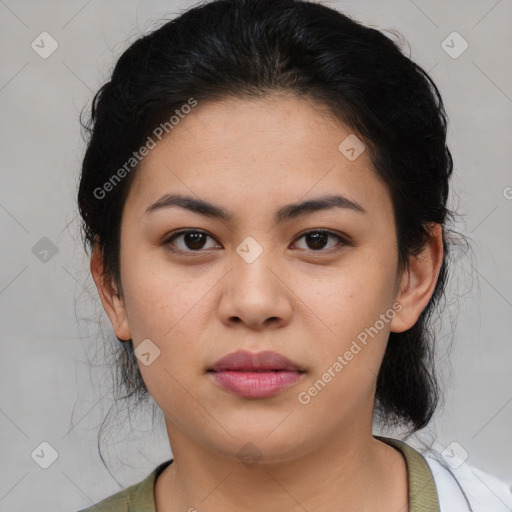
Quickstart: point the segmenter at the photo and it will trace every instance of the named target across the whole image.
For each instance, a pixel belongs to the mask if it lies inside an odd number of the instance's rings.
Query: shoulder
[[[108,497],[86,509],[83,509],[77,512],[97,512],[99,509],[102,512],[128,512],[132,509],[131,505],[132,505],[136,494],[142,483],[142,482],[129,487],[113,495]]]
[[[454,459],[445,451],[441,452],[430,449],[423,452],[423,456],[430,468],[437,488],[441,512],[461,511],[480,512],[512,512],[512,491],[509,484],[490,474],[464,461]]]
[[[381,440],[390,444],[400,449],[406,458],[408,466],[410,492],[415,496],[416,502],[422,505],[431,498],[430,494],[436,494],[440,512],[512,512],[512,486],[498,478],[466,462],[467,453],[456,441],[447,447],[443,447],[436,441],[429,445],[420,439],[413,441],[412,445],[405,441],[396,439],[376,436]],[[431,482],[431,490],[427,489]],[[426,510],[421,506],[418,510]]]
[[[115,494],[108,497],[86,509],[79,510],[78,512],[124,512],[143,511],[151,512],[155,511],[154,490],[155,481],[160,473],[169,465],[173,462],[173,458],[160,464],[148,475],[141,481]]]

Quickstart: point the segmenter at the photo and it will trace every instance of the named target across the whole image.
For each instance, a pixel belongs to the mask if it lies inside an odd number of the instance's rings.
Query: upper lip
[[[225,371],[229,370],[236,371],[265,370],[269,371],[273,370],[296,371],[305,371],[286,357],[276,352],[270,351],[265,351],[254,353],[242,350],[231,353],[221,358],[208,370],[211,371]]]

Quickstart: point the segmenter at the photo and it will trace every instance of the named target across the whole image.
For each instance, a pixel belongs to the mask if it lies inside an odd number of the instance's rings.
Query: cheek
[[[372,257],[367,258],[359,255],[350,262],[346,260],[338,269],[330,269],[328,273],[321,276],[312,276],[302,287],[304,291],[301,298],[304,303],[329,329],[333,335],[338,335],[345,339],[351,336],[356,336],[360,330],[373,325],[382,313],[392,304],[393,294],[394,275],[390,267]]]
[[[127,304],[127,310],[135,351],[142,341],[148,339],[156,346],[158,355],[151,364],[145,365],[142,359],[136,361],[149,393],[168,418],[179,424],[185,420],[184,409],[199,415],[201,411],[194,411],[195,403],[189,391],[193,390],[197,379],[202,377],[203,368],[201,364],[204,351],[201,344],[207,342],[205,320],[212,317],[208,313],[212,305],[204,287],[198,282],[183,278],[178,275],[164,277],[155,271],[144,274],[134,269],[131,278],[127,279],[126,294],[130,299]]]
[[[160,350],[158,358],[152,366],[145,366],[139,362],[139,367],[150,391],[158,394],[159,386],[167,390],[179,382],[190,387],[190,383],[204,372],[200,363],[204,354],[204,345],[212,342],[206,335],[208,331],[208,322],[211,322],[214,295],[210,293],[219,279],[200,277],[192,278],[170,268],[159,270],[153,265],[150,271],[144,272],[141,267],[127,269],[125,292],[127,298],[126,309],[135,349],[144,340],[149,339]],[[178,387],[173,392],[182,393],[182,389]]]
[[[391,258],[385,260],[374,250],[360,255],[333,272],[330,278],[311,279],[306,288],[307,292],[302,301],[316,314],[308,317],[312,318],[309,328],[315,336],[315,350],[319,362],[312,377],[312,383],[319,379],[332,380],[325,392],[321,393],[326,401],[336,403],[340,400],[355,401],[353,405],[373,388],[385,350],[390,328],[390,323],[395,313],[392,307],[393,302],[394,264]],[[336,377],[324,374],[330,370]]]
[[[137,262],[126,266],[122,277],[126,300],[126,309],[134,340],[139,340],[152,336],[165,344],[167,338],[171,337],[181,324],[186,323],[189,329],[196,323],[190,321],[190,317],[196,315],[195,308],[204,299],[207,291],[215,285],[213,280],[198,276],[187,275],[186,271],[172,265],[160,256],[152,258],[148,257],[132,258]]]

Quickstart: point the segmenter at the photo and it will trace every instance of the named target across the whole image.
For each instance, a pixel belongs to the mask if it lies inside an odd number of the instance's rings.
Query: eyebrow
[[[367,214],[366,210],[359,204],[341,195],[327,195],[305,201],[286,205],[280,208],[275,215],[275,222],[280,223],[310,213],[338,208],[351,210],[363,214]],[[165,194],[147,208],[144,215],[160,210],[175,207],[180,207],[207,217],[219,219],[225,221],[231,221],[235,214],[218,205],[196,198],[179,194]]]

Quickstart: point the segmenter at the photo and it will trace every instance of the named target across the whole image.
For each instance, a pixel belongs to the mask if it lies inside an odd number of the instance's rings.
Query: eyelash
[[[184,229],[173,233],[164,241],[164,245],[168,246],[170,251],[181,254],[192,253],[196,253],[205,252],[202,250],[187,250],[177,249],[171,242],[179,236],[190,233],[200,233],[215,240],[215,238],[205,231],[200,229]],[[316,233],[320,233],[337,238],[342,245],[351,245],[351,242],[346,238],[332,231],[325,229],[312,229],[301,234],[296,238],[294,242],[310,234]],[[321,249],[319,250],[309,250],[310,252],[317,253],[329,253],[336,250],[338,250],[342,247],[336,247],[326,250]],[[301,249],[305,251],[308,249]]]

